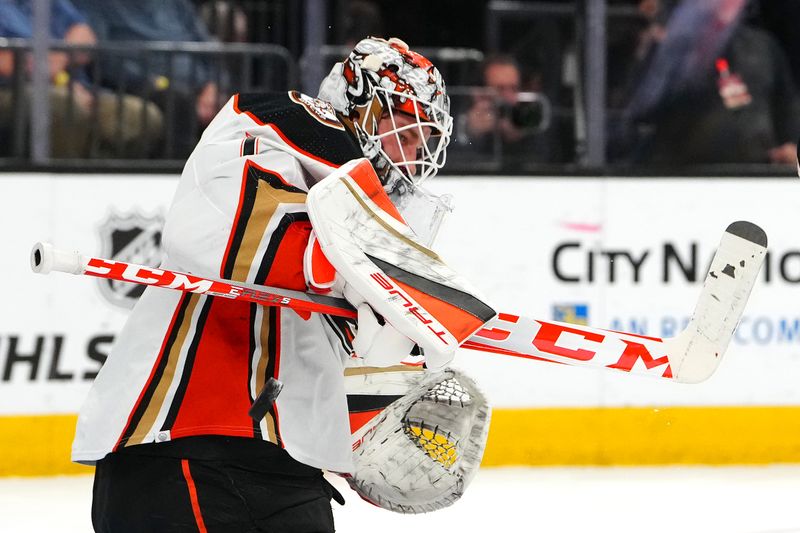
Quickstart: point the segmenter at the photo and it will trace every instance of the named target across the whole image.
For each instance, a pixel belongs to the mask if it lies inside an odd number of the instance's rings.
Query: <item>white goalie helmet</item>
[[[320,87],[319,98],[328,101],[352,127],[364,154],[373,164],[388,193],[412,189],[437,173],[446,161],[446,150],[452,131],[452,118],[449,111],[450,105],[443,80],[439,72],[428,59],[410,50],[404,42],[395,38],[387,40],[370,37],[359,42],[344,62],[336,63]],[[396,137],[390,141],[402,145],[401,137],[404,131],[415,129],[420,138],[425,140],[413,161],[402,155],[402,161],[392,161],[384,149],[382,141],[391,136]],[[391,120],[391,129],[379,133],[378,126],[383,117]],[[397,120],[400,113],[413,119],[410,123],[400,125]]]

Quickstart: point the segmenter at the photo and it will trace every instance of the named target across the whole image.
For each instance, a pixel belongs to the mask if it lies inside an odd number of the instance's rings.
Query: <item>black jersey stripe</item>
[[[254,181],[264,181],[273,189],[296,193],[306,194],[306,192],[298,187],[286,183],[278,174],[267,169],[262,168],[250,163],[247,168],[248,178]]]
[[[242,179],[244,180],[237,217],[234,223],[233,236],[225,258],[223,262],[222,277],[226,279],[231,279],[239,250],[255,203],[257,188],[257,181],[250,178],[249,166],[249,162],[245,166]]]
[[[256,303],[249,304],[250,309],[249,316],[249,326],[248,330],[249,334],[248,372],[246,385],[251,404],[254,403],[258,394],[258,391],[253,392],[251,388],[251,383],[253,382],[254,362],[257,341],[256,336],[260,329],[257,325],[256,319],[258,315]],[[254,435],[260,434],[259,421],[254,420],[253,425]],[[262,350],[266,349],[262,345]]]
[[[264,311],[269,313],[269,323],[268,348],[269,357],[265,374],[265,381],[262,386],[266,385],[266,381],[271,377],[278,379],[277,372],[280,356],[280,321],[281,309],[278,307],[265,307]],[[266,416],[268,426],[274,426],[276,443],[274,443],[282,446],[282,440],[280,434],[280,430],[278,416],[268,412]]]
[[[301,189],[291,185],[282,180],[278,174],[259,167],[250,161],[245,164],[243,175],[244,180],[237,217],[234,223],[233,235],[223,263],[222,277],[226,279],[232,279],[242,245],[256,205],[260,183],[267,183],[273,190],[302,195],[307,193]],[[274,198],[269,199],[277,204],[278,200]],[[287,197],[285,201],[291,201]]]
[[[347,394],[348,412],[352,413],[367,412],[385,408],[396,400],[402,398],[402,395],[381,395]]]
[[[271,378],[275,376],[278,354],[276,350],[278,340],[271,337],[280,333],[275,330],[276,319],[271,314],[272,307],[253,305],[250,324],[251,328],[251,336],[253,349],[251,354],[248,380],[248,390],[251,400],[251,411],[255,406],[264,388]],[[277,435],[275,429],[275,418],[270,409],[265,409],[261,418],[253,418],[253,426],[254,436],[278,444]],[[258,360],[255,360],[255,346],[258,342],[260,348]],[[255,381],[254,385],[255,391],[250,390],[249,384],[253,379]],[[265,421],[266,435],[261,428],[261,420]],[[260,413],[262,408],[255,411]],[[253,412],[248,413],[253,417]],[[261,312],[256,311],[260,308]]]
[[[291,225],[297,222],[308,222],[309,218],[307,212],[293,212],[284,214],[271,236],[266,250],[263,256],[257,273],[254,282],[258,284],[263,284],[272,269],[276,254],[285,236]]]
[[[255,154],[255,145],[256,137],[247,137],[244,142],[242,148],[242,155],[246,156]]]
[[[346,353],[352,353],[353,349],[352,342],[346,333],[350,328],[349,323],[346,319],[323,314],[322,316],[339,340]]]
[[[206,322],[215,298],[210,296],[205,296],[206,300],[199,314],[193,337],[189,346],[178,386],[176,389],[166,417],[161,428],[162,431],[170,430],[174,424],[180,410],[189,383],[197,353],[198,348],[202,339]]]
[[[183,293],[177,307],[177,313],[162,350],[158,357],[155,371],[140,400],[133,410],[127,425],[123,431],[120,439],[114,449],[115,451],[121,446],[125,446],[136,431],[155,394],[162,379],[169,360],[174,348],[180,351],[180,346],[174,346],[184,320],[191,320],[191,316],[185,316],[191,300],[199,296],[189,293]]]
[[[346,336],[343,331],[341,331],[337,324],[333,321],[329,315],[323,315],[322,316],[339,340],[340,343],[348,352],[353,350],[347,348],[347,341]]]

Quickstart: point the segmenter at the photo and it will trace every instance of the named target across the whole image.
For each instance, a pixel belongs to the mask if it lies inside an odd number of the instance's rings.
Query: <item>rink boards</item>
[[[480,288],[494,306],[505,312],[664,337],[679,332],[691,314],[707,267],[724,228],[734,220],[751,220],[767,230],[771,250],[743,319],[716,375],[700,385],[680,385],[663,379],[634,377],[620,372],[599,372],[464,350],[456,362],[481,383],[495,407],[485,465],[526,464],[708,464],[800,462],[800,306],[800,240],[797,236],[800,196],[792,179],[536,178],[439,178],[430,183],[433,191],[453,194],[456,208],[444,224],[437,247],[439,254]],[[136,296],[131,287],[64,275],[38,276],[31,273],[26,260],[33,241],[44,240],[92,254],[144,263],[158,256],[161,225],[177,181],[176,176],[100,176],[7,174],[0,177],[0,207],[6,246],[0,257],[6,292],[0,315],[0,474],[41,474],[86,471],[67,462],[77,412]]]

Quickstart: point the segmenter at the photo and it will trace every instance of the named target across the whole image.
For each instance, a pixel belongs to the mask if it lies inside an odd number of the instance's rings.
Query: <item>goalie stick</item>
[[[467,349],[578,366],[603,367],[638,374],[653,375],[683,383],[698,383],[710,377],[718,366],[739,321],[766,253],[767,237],[763,230],[751,222],[739,221],[728,226],[711,264],[692,317],[686,329],[674,337],[665,339],[552,321],[532,319],[501,312],[460,346]],[[287,307],[303,313],[316,312],[356,319],[356,311],[343,299],[258,285],[245,284],[93,257],[55,249],[47,243],[36,243],[31,253],[31,266],[34,272],[45,274],[54,271],[87,275],[204,294],[265,305]]]

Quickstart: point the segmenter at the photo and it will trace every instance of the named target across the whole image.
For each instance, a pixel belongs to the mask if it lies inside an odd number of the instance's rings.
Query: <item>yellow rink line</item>
[[[658,408],[494,409],[488,443],[482,466],[532,465],[596,465],[735,464],[800,463],[800,406],[781,407],[676,407]],[[32,476],[91,473],[92,468],[73,464],[68,459],[77,416],[73,415],[0,416],[0,476]]]
[[[70,450],[78,415],[35,415],[31,416],[0,416],[0,476],[39,476],[63,474],[83,474],[93,472],[93,468],[75,464],[70,462]]]
[[[726,465],[735,464],[800,463],[800,406],[780,407],[690,407],[642,408],[526,409],[499,409],[494,411],[483,466],[527,465],[646,465],[687,464]]]

